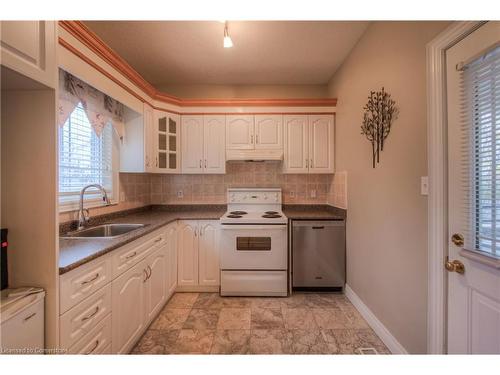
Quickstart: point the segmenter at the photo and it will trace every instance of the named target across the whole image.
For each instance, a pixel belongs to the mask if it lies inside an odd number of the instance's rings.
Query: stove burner
[[[244,211],[243,211],[232,211],[228,214],[235,215],[244,215],[248,213]]]
[[[230,214],[226,216],[229,218],[241,218],[242,216],[243,215]]]
[[[278,218],[282,217],[281,215],[277,214],[265,214],[261,216],[264,218]]]
[[[276,215],[279,213],[276,211],[266,211],[265,214],[272,215]]]

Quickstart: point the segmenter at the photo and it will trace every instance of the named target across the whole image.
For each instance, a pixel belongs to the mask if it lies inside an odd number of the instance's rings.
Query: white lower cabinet
[[[172,223],[91,262],[61,276],[60,283],[62,313],[59,318],[60,332],[60,347],[73,354],[117,354],[128,353],[179,286],[219,286],[218,220],[181,220]]]
[[[219,265],[218,236],[218,221],[210,220],[181,220],[178,231],[178,286],[216,286],[220,285],[219,276],[220,272]]]
[[[144,285],[147,279],[146,260],[139,263],[112,282],[112,346],[113,352],[118,354],[128,352],[142,333],[146,324],[144,303],[146,289]]]

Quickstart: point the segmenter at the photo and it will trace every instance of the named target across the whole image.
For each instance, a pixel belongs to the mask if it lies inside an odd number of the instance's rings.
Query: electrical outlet
[[[181,190],[177,191],[177,198],[183,198],[183,192],[184,191]]]
[[[295,191],[290,191],[289,193],[289,197],[292,198],[296,197],[295,196]]]
[[[316,198],[316,191],[315,189],[311,189],[310,193],[310,197],[312,198]]]

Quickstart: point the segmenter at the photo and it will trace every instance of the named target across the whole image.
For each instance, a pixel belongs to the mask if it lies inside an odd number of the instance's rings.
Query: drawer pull
[[[324,229],[324,226],[313,226],[312,229]]]
[[[161,237],[157,239],[156,238],[155,243],[156,243],[161,241],[162,239],[162,237]]]
[[[152,270],[150,266],[148,265],[147,267],[149,271],[149,273],[148,280],[150,278],[152,274]]]
[[[100,276],[99,273],[96,273],[96,274],[92,279],[81,282],[81,285],[85,285],[94,281]]]
[[[99,345],[99,340],[96,340],[94,345],[92,349],[84,354],[88,355],[91,354],[96,350]]]
[[[33,313],[28,316],[24,318],[24,321],[27,321],[34,317],[36,314],[36,312]]]
[[[145,274],[145,278],[143,279],[143,283],[145,283],[149,277],[148,278],[148,274],[147,269],[144,269],[143,272]]]
[[[96,306],[95,311],[93,312],[89,315],[82,318],[81,321],[84,322],[95,316],[98,312],[99,310],[99,306]]]
[[[129,255],[124,258],[126,259],[130,259],[136,256],[137,254],[137,252],[135,251]]]

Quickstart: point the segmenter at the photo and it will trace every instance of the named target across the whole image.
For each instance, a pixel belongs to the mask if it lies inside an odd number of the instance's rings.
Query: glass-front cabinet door
[[[155,131],[156,143],[155,172],[160,173],[176,173],[180,172],[180,162],[179,158],[180,140],[180,131],[179,127],[180,123],[180,116],[166,112],[156,111],[156,126]]]

